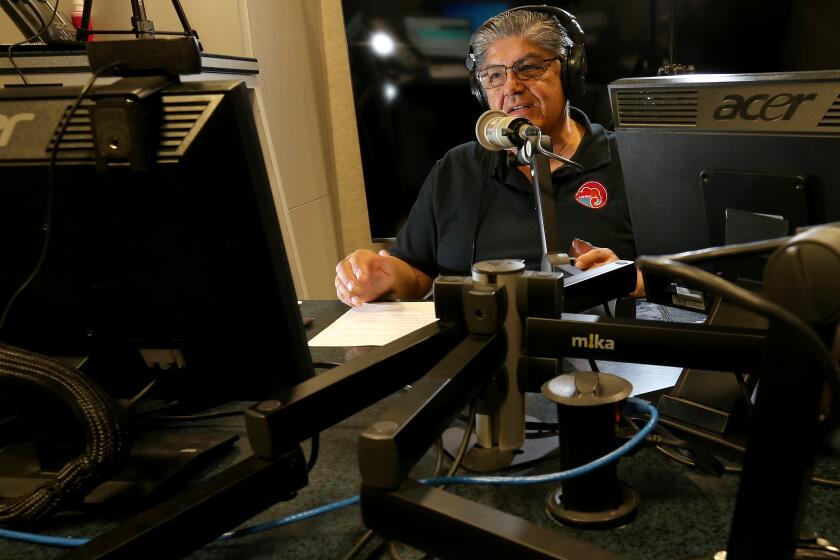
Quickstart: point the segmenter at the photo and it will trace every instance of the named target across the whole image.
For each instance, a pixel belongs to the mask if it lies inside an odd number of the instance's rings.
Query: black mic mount
[[[528,136],[533,136],[540,132],[538,128],[533,126],[527,119],[520,117],[512,120],[502,132],[503,135],[508,138],[512,144],[518,148],[521,148],[525,143]],[[550,149],[550,144],[546,147]]]

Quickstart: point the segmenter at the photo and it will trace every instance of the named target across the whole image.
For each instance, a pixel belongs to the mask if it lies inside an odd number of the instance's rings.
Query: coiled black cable
[[[80,456],[67,463],[53,479],[27,494],[0,504],[0,523],[19,524],[33,523],[50,515],[67,504],[84,496],[102,482],[122,464],[130,449],[128,419],[122,406],[94,381],[79,371],[50,358],[5,344],[0,344],[0,384],[15,386],[46,391],[57,396],[73,413],[83,427],[87,440],[86,449]]]

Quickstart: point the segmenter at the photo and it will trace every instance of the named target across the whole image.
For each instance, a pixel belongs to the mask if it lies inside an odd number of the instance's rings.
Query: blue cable
[[[227,532],[218,537],[215,541],[225,541],[265,531],[298,522],[356,504],[360,501],[359,495],[337,501],[261,524]],[[0,528],[0,538],[65,548],[71,548],[83,546],[89,542],[91,538],[75,538],[48,536]]]
[[[589,463],[569,470],[543,475],[515,477],[493,476],[461,477],[439,477],[420,480],[423,485],[460,484],[471,485],[512,485],[517,486],[553,482],[581,476],[617,460],[641,443],[654,428],[659,418],[657,409],[646,401],[628,397],[621,412],[627,416],[647,413],[650,417],[646,425],[629,440],[608,454]],[[308,519],[356,504],[361,500],[358,495],[267,522],[224,533],[215,541],[225,541],[262,532]],[[90,538],[70,538],[39,535],[0,528],[0,538],[4,538],[37,544],[68,548],[81,546],[89,542]]]
[[[357,495],[350,498],[334,502],[305,511],[294,514],[278,519],[261,524],[227,532],[216,539],[216,541],[225,541],[265,531],[298,522],[356,504],[360,501],[360,497]]]
[[[643,442],[656,425],[659,415],[657,410],[653,405],[646,401],[634,398],[627,398],[621,412],[626,416],[630,416],[648,413],[650,417],[646,425],[628,441],[606,455],[583,465],[564,471],[542,475],[514,477],[502,476],[466,476],[438,477],[418,481],[427,485],[449,485],[453,484],[474,485],[501,485],[518,486],[554,482],[581,476],[615,461]]]
[[[35,544],[39,544],[57,547],[68,548],[72,548],[82,546],[89,542],[91,538],[76,538],[49,536],[11,530],[0,528],[0,537],[11,540],[16,540]]]

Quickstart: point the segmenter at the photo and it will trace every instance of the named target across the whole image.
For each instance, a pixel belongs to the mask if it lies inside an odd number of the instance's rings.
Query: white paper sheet
[[[363,307],[351,309],[308,342],[310,346],[329,347],[370,346],[379,346],[384,345],[420,328],[436,321],[433,302],[389,302],[385,303],[367,303]]]

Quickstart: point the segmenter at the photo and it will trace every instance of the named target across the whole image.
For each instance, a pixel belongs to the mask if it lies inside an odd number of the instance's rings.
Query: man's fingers
[[[355,279],[349,259],[343,259],[336,267],[336,273],[335,282],[336,292],[340,300],[348,305],[357,306],[360,304],[352,302],[354,297],[358,299],[354,291],[359,288],[355,284]]]
[[[346,292],[345,303],[359,307],[364,303],[378,299],[389,290],[394,281],[395,268],[392,260],[385,250],[378,253],[366,249],[355,251],[346,257],[336,265],[336,292],[340,295],[340,288]]]
[[[348,291],[345,285],[336,276],[336,294],[341,301],[346,304],[353,307],[360,307],[364,302],[357,296]]]
[[[360,301],[354,305],[358,306],[365,301],[375,298],[375,294],[372,293],[372,288],[365,278],[364,269],[367,265],[365,261],[358,256],[359,252],[355,252],[339,262],[336,268],[336,275],[337,281],[341,283],[348,294],[348,298],[347,302],[350,302],[352,297],[357,297]]]
[[[334,282],[337,298],[347,305],[351,305],[349,298],[349,295],[344,284],[337,274],[334,280]]]
[[[344,258],[336,266],[336,276],[346,287],[349,283],[350,285],[355,278],[355,277],[348,258]]]
[[[630,295],[635,298],[642,298],[646,297],[646,293],[645,288],[643,274],[637,267],[636,271],[637,273],[637,277],[636,288]]]
[[[601,266],[618,260],[618,256],[611,250],[606,248],[595,248],[576,258],[575,265],[582,270],[586,270],[592,268],[596,268]]]
[[[367,271],[370,266],[369,258],[362,258],[359,252],[352,253],[347,259],[349,269],[349,275],[351,276],[351,280],[359,280]]]
[[[591,244],[583,240],[576,238],[575,237],[572,241],[571,247],[569,252],[570,256],[577,258],[591,251],[596,248]]]
[[[340,287],[346,294],[342,301],[356,307],[362,306],[364,302],[376,300],[381,294],[376,284],[376,269],[381,266],[376,261],[384,260],[371,250],[359,250],[349,255],[336,265],[336,289],[338,294]]]

